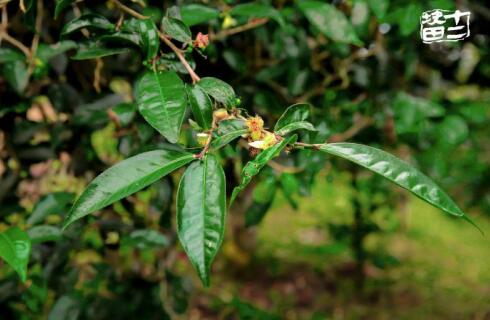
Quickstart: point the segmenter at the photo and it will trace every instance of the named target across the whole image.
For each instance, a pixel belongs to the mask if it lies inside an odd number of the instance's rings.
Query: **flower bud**
[[[206,35],[200,32],[199,32],[193,42],[193,46],[194,48],[205,49],[209,44],[209,37],[206,33]]]
[[[205,146],[207,142],[209,135],[208,133],[199,133],[195,136],[197,136],[197,141],[200,146]]]
[[[214,118],[218,121],[224,120],[228,118],[229,116],[229,115],[226,109],[222,108],[215,110],[213,113]]]
[[[252,117],[248,119],[247,118],[246,124],[249,130],[250,134],[250,136],[254,142],[255,141],[260,140],[262,137],[262,131],[264,123],[262,118],[258,116],[254,117]]]

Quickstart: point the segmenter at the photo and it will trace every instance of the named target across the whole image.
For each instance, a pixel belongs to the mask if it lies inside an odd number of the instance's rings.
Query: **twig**
[[[97,93],[100,93],[101,89],[100,87],[101,73],[103,66],[103,60],[100,58],[95,59],[96,63],[94,71],[94,75],[93,86]]]
[[[288,173],[293,174],[298,173],[304,171],[304,168],[295,167],[291,167],[285,166],[273,160],[270,160],[267,164],[276,171],[280,173]]]
[[[141,15],[141,14],[134,10],[123,4],[118,0],[109,0],[111,1],[123,11],[139,19],[148,19],[149,17]]]
[[[370,117],[358,115],[354,122],[352,126],[350,127],[345,131],[344,132],[333,135],[328,139],[328,142],[338,142],[345,141],[350,139],[356,135],[361,131],[367,127],[369,127],[374,122],[372,118]]]
[[[200,78],[194,71],[189,64],[185,58],[181,50],[174,45],[165,35],[164,33],[158,30],[158,34],[160,39],[174,52],[181,62],[182,64],[189,74],[191,78],[193,83],[199,82]],[[110,0],[115,4],[123,11],[136,18],[141,19],[148,19],[149,17],[144,16],[132,9],[128,7],[123,4],[118,0]]]
[[[202,159],[204,156],[208,151],[210,147],[214,130],[216,130],[217,126],[217,119],[213,116],[212,124],[211,128],[208,133],[209,134],[205,144],[202,150],[199,154],[194,155],[195,158],[198,159]]]
[[[191,78],[193,83],[200,81],[200,78],[195,72],[189,64],[185,58],[181,50],[176,47],[161,31],[158,31],[158,34],[161,40],[165,42],[166,45],[170,47],[173,52],[174,50],[174,52],[181,62],[182,64],[189,74]]]
[[[38,0],[37,3],[37,13],[35,23],[35,34],[32,41],[31,45],[29,61],[28,72],[28,77],[27,75],[28,79],[34,70],[37,50],[39,43],[42,26],[43,10],[43,0]]]
[[[222,40],[227,37],[231,35],[232,35],[252,29],[260,26],[265,24],[270,20],[267,18],[260,18],[258,19],[254,19],[243,25],[233,28],[222,30],[216,34],[210,34],[210,41],[217,41]]]
[[[26,57],[30,57],[30,50],[23,44],[14,38],[9,35],[9,34],[2,30],[0,33],[0,39],[2,39],[16,47],[23,52]]]

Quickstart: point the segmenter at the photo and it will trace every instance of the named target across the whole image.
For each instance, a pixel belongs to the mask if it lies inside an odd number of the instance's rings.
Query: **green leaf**
[[[351,143],[334,143],[322,145],[319,150],[331,154],[338,156],[351,161],[376,173],[388,179],[401,187],[406,189],[427,202],[451,215],[460,217],[465,215],[463,212],[440,187],[428,177],[407,163],[384,151],[368,146]]]
[[[56,3],[54,15],[55,19],[57,19],[60,13],[66,8],[74,2],[74,0],[56,0]]]
[[[289,106],[286,110],[281,116],[276,123],[274,130],[275,131],[281,130],[284,127],[289,124],[296,122],[304,121],[308,119],[310,111],[310,105],[305,103],[300,103]]]
[[[280,135],[285,135],[296,130],[301,129],[305,129],[311,131],[316,131],[313,125],[305,120],[308,119],[310,110],[310,104],[299,103],[290,106],[286,110],[281,116],[277,122],[274,128],[274,132]]]
[[[264,150],[257,155],[256,158],[250,161],[246,164],[242,170],[241,175],[242,180],[239,186],[235,187],[232,193],[230,204],[234,201],[239,192],[243,190],[249,183],[253,177],[259,173],[262,168],[266,165],[268,161],[279,155],[282,150],[289,144],[295,143],[297,139],[297,135],[292,135],[291,137],[285,138],[275,145],[269,148]]]
[[[148,229],[143,229],[139,230],[132,231],[128,238],[123,238],[123,244],[140,249],[154,248],[159,247],[167,247],[170,243],[166,236],[154,230]]]
[[[154,150],[131,157],[111,167],[95,178],[88,186],[76,202],[64,222],[63,229],[73,222],[93,212],[101,209],[117,201],[134,193],[155,182],[166,175],[190,162],[194,159],[192,154],[184,152],[165,150]]]
[[[185,113],[187,101],[184,83],[174,72],[156,72],[147,71],[136,84],[136,99],[140,113],[150,125],[163,135],[169,142],[174,143],[178,141],[181,127]]]
[[[284,195],[290,204],[292,208],[296,210],[297,208],[297,202],[294,200],[293,195],[299,192],[300,185],[298,180],[295,175],[288,173],[282,173],[279,179],[281,186],[282,192],[283,190]]]
[[[245,215],[245,223],[246,227],[250,227],[259,224],[263,219],[273,202],[276,192],[276,178],[272,175],[268,175],[265,179],[258,183],[253,192],[253,201],[249,208],[247,208]]]
[[[215,19],[219,17],[219,11],[210,7],[204,5],[196,4],[190,4],[180,8],[181,17],[183,22],[189,27],[207,22],[211,20]]]
[[[249,18],[270,18],[274,20],[282,27],[285,25],[284,19],[281,15],[276,9],[269,5],[251,2],[251,3],[240,4],[234,7],[230,12],[231,15],[239,16],[243,16]]]
[[[37,226],[33,227],[27,231],[27,233],[33,244],[34,243],[38,243],[52,241],[58,241],[62,239],[62,234],[61,230],[57,227],[48,225],[40,225],[42,226]]]
[[[138,20],[139,32],[141,39],[141,43],[143,51],[146,56],[146,61],[153,59],[158,53],[160,41],[155,23],[149,19],[143,20]]]
[[[54,57],[69,50],[73,49],[78,47],[77,43],[69,40],[64,40],[66,41],[61,41],[55,44],[49,45],[43,43],[39,45],[38,49],[36,53],[36,57],[45,62],[47,62]]]
[[[287,125],[277,131],[274,132],[278,134],[279,135],[284,136],[294,131],[302,129],[310,131],[316,131],[315,127],[309,122],[305,121],[301,121],[299,122],[294,122]]]
[[[226,208],[226,181],[223,169],[214,156],[206,155],[203,160],[192,163],[185,172],[180,182],[177,194],[177,226],[179,239],[192,264],[197,271],[201,280],[205,286],[209,286],[209,276],[212,263],[220,247],[224,235]]]
[[[9,48],[0,48],[0,63],[5,63],[17,61],[25,61],[26,59],[25,55],[21,52],[21,51]]]
[[[135,33],[119,31],[112,34],[104,35],[98,37],[98,40],[105,43],[111,43],[118,45],[122,45],[126,44],[135,46],[140,47],[142,43],[143,40],[141,38],[139,34]]]
[[[211,143],[211,148],[215,149],[219,149],[228,144],[232,141],[241,136],[248,133],[248,130],[246,126],[244,121],[239,119],[227,119],[219,122],[218,127],[215,133],[216,136],[213,139]]]
[[[225,106],[230,107],[234,106],[235,102],[235,93],[233,89],[230,85],[223,81],[219,79],[211,77],[205,77],[200,80],[197,84],[199,86],[209,95],[219,102],[224,104]]]
[[[65,25],[61,31],[61,36],[67,35],[79,30],[84,29],[82,28],[93,29],[103,31],[114,31],[115,27],[110,21],[103,16],[95,14],[86,14],[69,22]]]
[[[129,48],[113,48],[105,47],[103,43],[96,41],[98,42],[91,42],[84,44],[80,45],[76,54],[76,55],[71,57],[71,59],[76,60],[82,60],[93,59],[113,55],[125,53],[129,52]]]
[[[194,116],[195,121],[204,129],[207,130],[211,129],[212,121],[212,114],[213,112],[212,107],[212,103],[210,97],[198,86],[186,86],[187,95],[189,102],[190,107]]]
[[[469,130],[467,125],[463,118],[459,116],[455,115],[451,115],[444,118],[443,122],[438,125],[437,128],[439,140],[442,143],[447,143],[453,145],[458,145],[465,141],[469,134]]]
[[[66,320],[76,320],[79,318],[80,310],[80,302],[73,297],[67,295],[63,295],[55,302],[52,308],[49,313],[48,320],[57,320],[61,319]]]
[[[357,36],[353,27],[345,15],[334,6],[330,4],[319,1],[311,1],[299,1],[298,5],[300,9],[312,25],[314,26],[327,37],[335,41],[342,43],[351,43],[357,45],[362,45],[362,41]]]
[[[13,61],[4,65],[3,70],[4,77],[11,86],[19,95],[23,93],[26,88],[28,84],[28,71],[26,63],[22,60],[16,60],[18,61]]]
[[[182,21],[175,18],[167,17],[162,18],[162,24],[161,26],[164,33],[168,35],[172,38],[179,41],[184,43],[188,43],[192,41],[192,37],[191,32],[188,26]]]
[[[27,265],[28,265],[31,248],[31,242],[27,234],[17,227],[11,227],[0,234],[0,255],[17,273],[23,282],[25,282],[27,277]]]
[[[42,222],[46,216],[53,214],[59,214],[73,201],[74,197],[74,193],[62,192],[54,192],[56,193],[51,193],[43,197],[34,207],[32,213],[27,220],[27,224],[33,225]]]
[[[385,15],[389,6],[390,1],[388,0],[367,0],[367,3],[370,8],[374,13],[378,19],[382,19]]]

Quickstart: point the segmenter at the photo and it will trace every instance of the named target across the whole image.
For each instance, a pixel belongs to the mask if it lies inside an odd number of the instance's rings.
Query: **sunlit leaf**
[[[143,51],[146,56],[146,60],[150,60],[154,58],[158,53],[160,41],[155,23],[149,19],[143,20],[138,20],[139,24],[138,23],[139,29],[139,34],[141,38]]]

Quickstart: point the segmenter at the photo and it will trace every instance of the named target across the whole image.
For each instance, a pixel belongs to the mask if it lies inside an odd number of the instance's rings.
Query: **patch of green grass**
[[[461,219],[451,218],[417,198],[410,196],[407,210],[408,220],[408,230],[389,233],[380,233],[367,237],[367,245],[371,250],[380,247],[400,261],[398,266],[385,270],[375,270],[376,277],[368,279],[368,287],[381,291],[381,298],[375,303],[361,303],[354,306],[350,305],[344,311],[347,318],[363,315],[376,315],[372,318],[387,318],[410,319],[423,317],[436,318],[483,318],[490,315],[490,238],[490,220],[486,217],[472,217],[488,236],[483,236],[473,226]],[[335,242],[329,234],[327,228],[327,222],[350,222],[352,210],[349,200],[352,191],[349,185],[347,176],[337,176],[333,182],[328,182],[324,176],[319,176],[311,197],[298,199],[299,208],[296,212],[290,208],[282,196],[277,197],[273,207],[259,227],[257,253],[260,258],[266,260],[270,258],[277,259],[283,264],[293,265],[297,264],[308,265],[315,269],[327,270],[345,262],[352,261],[348,245]]]

